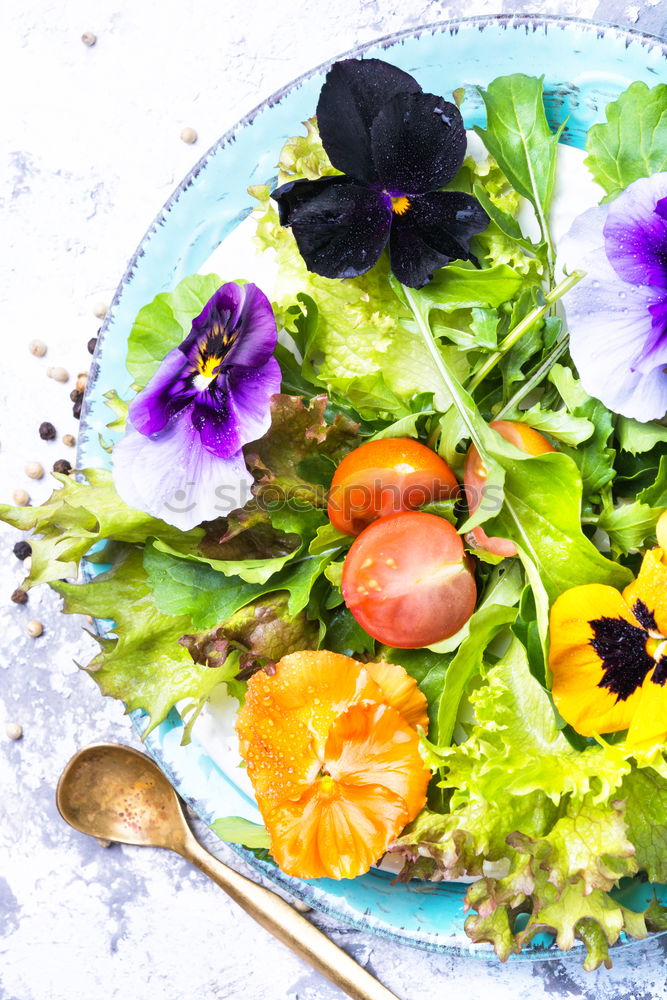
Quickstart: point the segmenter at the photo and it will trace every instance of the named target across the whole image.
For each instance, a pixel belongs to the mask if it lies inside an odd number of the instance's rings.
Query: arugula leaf
[[[621,416],[618,420],[616,428],[620,448],[634,456],[650,451],[658,444],[667,443],[667,425],[656,422],[641,423],[633,419]]]
[[[181,699],[191,698],[197,703],[207,698],[213,688],[231,677],[225,670],[210,669],[195,664],[179,642],[180,637],[192,627],[188,613],[173,616],[163,614],[158,607],[152,587],[142,565],[142,551],[128,547],[123,556],[111,570],[98,576],[89,584],[52,583],[52,587],[64,598],[65,613],[79,613],[113,621],[117,639],[108,634],[97,640],[102,649],[87,667],[104,694],[123,700],[127,712],[139,709],[146,711],[150,718],[148,733],[163,720],[171,708]]]
[[[606,106],[606,122],[593,125],[588,132],[586,144],[588,155],[585,162],[594,178],[607,194],[606,202],[613,199],[631,183],[640,178],[647,177],[667,169],[667,85],[661,83],[650,89],[643,81],[635,81],[616,100]]]
[[[190,332],[192,321],[198,315],[215,292],[224,282],[217,274],[204,275],[193,275],[185,278],[171,291],[159,294],[139,311],[129,336],[126,362],[128,370],[139,387],[143,388],[153,376],[167,353],[181,343]]]
[[[549,436],[567,445],[576,446],[589,439],[594,432],[595,428],[593,422],[586,417],[573,415],[564,410],[556,411],[542,408],[538,403],[529,409],[507,415],[506,419],[524,423]]]
[[[602,511],[598,520],[598,527],[608,533],[613,552],[624,554],[643,548],[647,540],[651,539],[655,542],[655,529],[659,518],[663,511],[662,507],[654,508],[637,500],[631,503],[622,503],[615,507],[609,506]]]
[[[543,240],[549,247],[551,243],[548,216],[554,184],[558,141],[562,127],[556,135],[551,132],[545,113],[543,99],[543,78],[529,77],[521,73],[495,79],[486,90],[480,89],[487,113],[487,130],[476,127],[476,131],[515,189],[530,201],[535,209]]]
[[[514,297],[524,285],[524,277],[506,264],[499,264],[488,268],[480,269],[471,266],[451,264],[436,271],[431,281],[421,291],[421,298],[433,310],[451,312],[458,309],[485,306],[495,308]]]
[[[667,507],[667,455],[663,454],[660,457],[658,469],[653,483],[638,493],[637,498],[641,502],[650,506],[662,508]]]

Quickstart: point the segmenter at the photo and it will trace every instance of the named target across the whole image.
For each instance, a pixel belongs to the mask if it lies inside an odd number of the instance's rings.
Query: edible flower
[[[167,354],[152,379],[130,404],[125,437],[113,447],[113,483],[124,502],[185,530],[243,506],[248,499],[253,480],[244,463],[242,446],[261,437],[270,428],[270,398],[280,390],[281,372],[273,354],[278,333],[270,302],[255,284],[222,284],[192,323],[190,333],[182,343]]]
[[[281,225],[290,226],[308,269],[327,278],[353,278],[373,268],[388,244],[393,274],[404,284],[418,289],[430,280],[434,270],[457,259],[471,260],[470,238],[486,228],[490,220],[475,197],[461,192],[436,190],[451,181],[463,163],[467,141],[461,114],[455,105],[436,95],[425,93],[411,75],[379,59],[351,60],[336,62],[327,75],[319,97],[316,118],[324,148],[332,164],[343,175],[288,182],[271,193],[278,204]]]
[[[559,248],[564,263],[585,270],[586,275],[567,296],[565,303],[569,329],[571,353],[585,389],[615,412],[644,421],[664,417],[667,408],[667,171],[634,181],[612,203],[587,210],[575,222]]]
[[[571,588],[557,599],[551,612],[549,665],[553,676],[552,694],[557,708],[565,720],[584,736],[627,730],[628,746],[647,748],[664,742],[667,737],[667,567],[661,547],[645,552],[639,576],[621,593],[609,586],[593,584]]]
[[[285,873],[305,878],[352,878],[367,871],[383,855],[392,841],[424,806],[429,774],[419,754],[419,736],[415,726],[427,727],[426,700],[404,668],[386,662],[362,664],[346,656],[325,651],[300,651],[281,658],[272,674],[261,671],[252,676],[236,724],[240,747],[270,839],[272,856]]]

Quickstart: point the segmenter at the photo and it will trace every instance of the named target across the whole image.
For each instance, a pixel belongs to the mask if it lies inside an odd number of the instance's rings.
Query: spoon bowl
[[[115,744],[99,744],[84,749],[74,756],[66,766],[59,780],[56,793],[57,807],[63,819],[80,832],[96,837],[141,846],[157,846],[181,852],[189,833],[175,791],[163,774],[150,758],[132,748]]]

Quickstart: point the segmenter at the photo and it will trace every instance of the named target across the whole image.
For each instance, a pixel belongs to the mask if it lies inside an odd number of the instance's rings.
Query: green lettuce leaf
[[[606,122],[592,125],[588,132],[586,144],[588,155],[585,162],[594,178],[607,194],[606,200],[613,199],[635,180],[667,170],[667,85],[660,83],[650,90],[643,81],[635,81],[616,100],[606,106]]]
[[[577,752],[559,730],[550,697],[530,673],[524,648],[515,640],[500,661],[488,671],[487,682],[471,694],[476,720],[469,738],[458,746],[424,745],[430,765],[444,774],[445,790],[449,790],[447,811],[439,814],[427,809],[403,832],[394,849],[405,857],[404,879],[417,870],[450,878],[472,875],[483,876],[468,889],[465,906],[475,911],[466,921],[466,930],[473,941],[491,941],[502,960],[522,947],[539,931],[553,932],[564,950],[580,938],[587,947],[587,968],[608,960],[608,948],[623,931],[638,938],[646,934],[645,917],[630,910],[608,893],[621,877],[635,873],[642,862],[632,836],[634,823],[638,842],[645,845],[653,821],[660,821],[663,804],[630,817],[624,803],[633,795],[638,809],[647,788],[637,785],[630,752],[624,745],[596,744]],[[514,923],[519,912],[528,914],[522,925]],[[652,772],[650,784],[665,783]]]
[[[82,474],[86,481],[80,482],[72,476],[53,474],[62,485],[41,506],[13,507],[0,504],[0,519],[24,531],[33,531],[40,536],[30,540],[33,547],[31,573],[22,586],[28,588],[37,584],[77,576],[80,561],[97,543],[110,539],[122,542],[140,544],[153,537],[167,544],[195,546],[204,535],[203,529],[197,528],[185,533],[162,521],[126,505],[115,492],[110,471],[102,469],[85,469]]]
[[[226,817],[217,819],[211,824],[211,828],[221,840],[230,843],[240,844],[251,849],[268,849],[270,845],[270,838],[265,827],[240,817]]]
[[[99,639],[100,651],[87,667],[104,694],[124,701],[127,712],[140,709],[149,714],[149,731],[161,722],[173,706],[182,699],[190,699],[199,706],[206,699],[214,687],[233,678],[238,670],[238,664],[229,664],[230,669],[212,669],[194,663],[179,641],[181,636],[192,629],[192,621],[188,614],[165,615],[157,607],[154,593],[143,567],[141,550],[127,547],[124,555],[111,570],[98,576],[89,584],[52,583],[52,587],[64,598],[64,612],[84,614],[113,621],[113,635],[108,633]]]
[[[223,284],[223,279],[214,274],[206,275],[193,275],[185,278],[171,291],[158,294],[152,301],[140,310],[129,334],[126,365],[139,388],[143,388],[153,376],[167,353],[181,343],[190,332],[192,321],[202,310],[215,291]]]
[[[667,855],[664,832],[667,828],[667,778],[650,767],[634,769],[624,777],[619,793],[619,798],[625,802],[624,817],[629,838],[635,848],[638,867],[646,872],[652,882],[667,883]]]
[[[293,617],[308,607],[312,587],[333,557],[332,551],[306,556],[293,565],[289,564],[265,583],[248,583],[237,577],[226,577],[204,563],[185,560],[159,551],[149,544],[144,551],[144,565],[157,607],[166,615],[189,615],[196,630],[215,628],[226,623],[235,613],[263,595],[281,591],[288,591],[287,612]]]
[[[630,571],[602,555],[582,532],[580,520],[582,493],[582,481],[573,459],[561,453],[551,453],[506,465],[503,506],[499,514],[484,525],[487,533],[511,539],[516,544],[532,585],[536,588],[538,579],[550,602],[570,587],[590,583],[604,583],[621,589],[633,578]]]

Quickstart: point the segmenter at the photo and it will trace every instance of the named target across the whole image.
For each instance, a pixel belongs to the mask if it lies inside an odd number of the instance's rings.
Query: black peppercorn
[[[50,441],[55,439],[56,435],[56,430],[53,424],[49,422],[42,422],[39,428],[39,435],[42,440]]]
[[[83,398],[83,392],[77,389],[73,389],[70,393],[70,400],[75,403],[80,403]]]
[[[25,541],[19,541],[14,545],[13,550],[14,555],[20,560],[22,561],[29,557],[32,553],[31,545]]]
[[[72,466],[70,462],[64,459],[61,459],[56,461],[53,465],[53,471],[60,474],[69,475],[72,470]]]
[[[79,401],[74,404],[72,412],[75,419],[80,419],[82,407],[82,403]]]
[[[97,338],[95,337],[89,340],[87,346],[88,352],[92,355],[94,354],[97,342]]]
[[[21,604],[25,604],[28,600],[28,595],[26,591],[20,588],[14,590],[11,596],[12,603]]]

